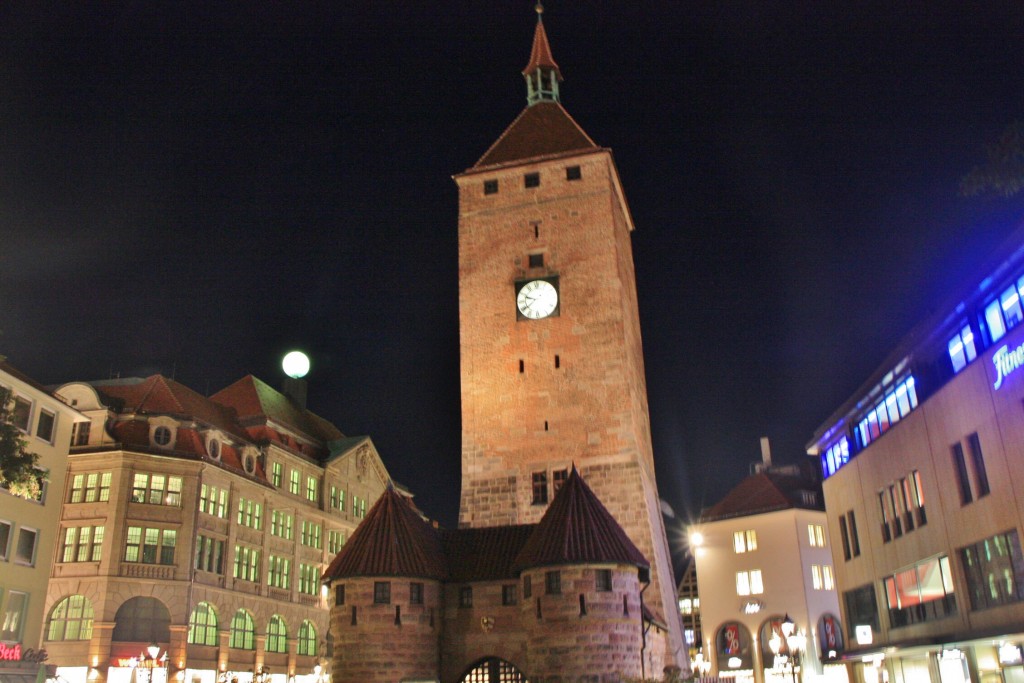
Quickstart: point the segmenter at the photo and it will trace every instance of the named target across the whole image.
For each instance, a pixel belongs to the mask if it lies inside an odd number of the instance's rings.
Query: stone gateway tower
[[[674,581],[655,477],[630,234],[634,227],[611,151],[595,144],[563,107],[558,93],[562,75],[552,56],[539,7],[530,60],[523,72],[527,87],[527,106],[475,165],[455,178],[459,189],[459,272],[462,426],[463,440],[460,527],[480,527],[537,522],[575,462],[583,478],[651,563],[647,604],[669,629],[664,663],[684,665],[685,654],[675,602]]]
[[[655,479],[630,236],[633,226],[610,150],[597,146],[559,103],[560,71],[552,56],[538,7],[538,21],[526,77],[528,106],[474,166],[455,178],[459,188],[459,265],[463,441],[460,528],[435,530],[398,491],[387,490],[323,575],[331,590],[332,679],[338,683],[389,683],[412,680],[463,683],[618,683],[626,678],[659,677],[670,666],[689,670],[674,593],[674,583]]]

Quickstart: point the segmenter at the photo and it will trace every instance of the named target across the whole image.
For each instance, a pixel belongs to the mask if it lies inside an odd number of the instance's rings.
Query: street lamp
[[[271,679],[271,674],[269,668],[261,665],[261,666],[254,670],[252,679],[254,683],[269,683]]]
[[[790,661],[793,683],[797,683],[797,669],[800,665],[801,655],[806,646],[806,635],[801,631],[797,629],[795,624],[787,612],[780,626],[785,642]],[[774,653],[778,654],[781,647],[781,640],[776,632],[768,642]]]

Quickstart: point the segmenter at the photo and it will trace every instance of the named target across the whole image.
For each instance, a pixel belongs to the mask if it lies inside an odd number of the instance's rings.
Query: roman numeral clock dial
[[[518,313],[522,318],[533,319],[541,319],[551,316],[557,312],[559,301],[559,296],[557,288],[550,280],[538,279],[519,284],[516,299]]]

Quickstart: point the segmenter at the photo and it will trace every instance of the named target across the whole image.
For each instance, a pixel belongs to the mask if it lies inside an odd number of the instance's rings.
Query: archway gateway
[[[461,679],[461,683],[528,683],[526,676],[509,662],[496,658],[487,658],[476,663]]]

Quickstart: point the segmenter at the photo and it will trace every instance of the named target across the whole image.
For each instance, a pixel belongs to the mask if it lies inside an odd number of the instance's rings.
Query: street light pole
[[[798,683],[796,669],[800,665],[801,655],[806,646],[806,636],[802,631],[797,629],[795,624],[787,613],[781,625],[782,635],[786,640],[787,648],[789,652],[793,683]],[[800,678],[802,682],[802,668]]]

